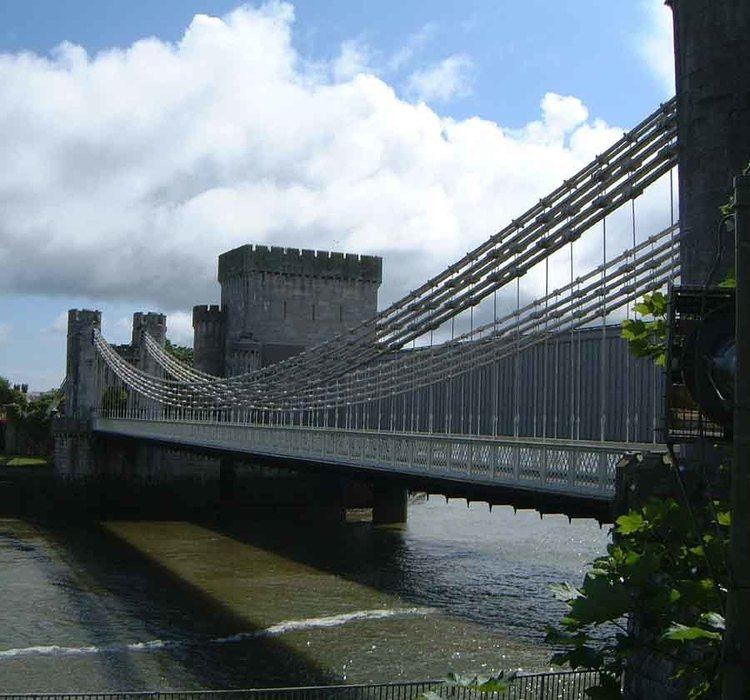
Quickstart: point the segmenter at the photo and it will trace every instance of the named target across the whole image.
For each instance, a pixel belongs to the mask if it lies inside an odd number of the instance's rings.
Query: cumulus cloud
[[[276,1],[258,8],[243,7],[222,18],[197,15],[177,44],[151,38],[89,56],[83,48],[63,43],[49,58],[25,52],[0,55],[0,203],[0,291],[75,296],[169,311],[175,341],[186,342],[190,337],[188,307],[217,300],[216,261],[219,252],[250,242],[379,254],[386,258],[381,302],[389,302],[462,255],[586,163],[621,134],[621,130],[591,117],[579,99],[549,93],[543,97],[539,119],[516,131],[479,117],[456,121],[442,116],[419,99],[446,99],[466,88],[467,57],[454,56],[412,78],[417,101],[402,99],[390,85],[366,70],[366,55],[359,44],[346,45],[334,63],[321,71],[292,48],[293,7]],[[131,319],[108,326],[125,341]]]
[[[333,61],[332,68],[334,79],[339,82],[345,81],[350,79],[361,73],[372,72],[369,67],[370,59],[370,49],[360,40],[351,39],[342,43],[340,52],[338,57]]]
[[[644,22],[644,28],[635,39],[636,50],[664,91],[665,97],[671,97],[675,92],[675,81],[672,13],[662,0],[640,0],[640,7]]]
[[[454,54],[426,68],[416,71],[409,77],[407,87],[409,93],[426,102],[446,102],[456,97],[469,94],[471,86],[471,73],[473,69],[473,63],[469,57],[461,54]]]

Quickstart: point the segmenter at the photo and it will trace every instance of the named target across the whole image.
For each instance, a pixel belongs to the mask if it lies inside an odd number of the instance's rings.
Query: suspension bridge
[[[65,388],[69,415],[89,420],[92,433],[237,456],[270,458],[310,467],[399,479],[406,486],[441,493],[469,492],[492,502],[548,504],[547,509],[601,517],[615,497],[616,465],[627,452],[660,451],[662,376],[652,362],[633,358],[619,332],[622,319],[636,317],[635,302],[645,294],[669,287],[680,275],[680,228],[675,218],[676,106],[674,99],[660,107],[579,172],[469,253],[382,311],[334,337],[281,362],[235,376],[218,377],[180,362],[146,331],[139,336],[136,360],[106,341],[92,312],[75,312]]]

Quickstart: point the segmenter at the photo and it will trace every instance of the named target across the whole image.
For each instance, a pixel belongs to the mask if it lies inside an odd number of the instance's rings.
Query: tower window
[[[285,320],[287,319],[287,304],[286,300],[282,300],[282,319]]]
[[[311,320],[315,321],[314,320],[316,319],[316,311],[315,304],[312,304],[311,307]]]
[[[343,322],[344,310],[343,304],[340,304],[339,307],[339,322],[341,323]]]

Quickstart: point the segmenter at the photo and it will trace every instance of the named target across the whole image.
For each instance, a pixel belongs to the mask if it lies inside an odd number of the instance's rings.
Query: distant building
[[[194,306],[193,315],[195,368],[215,375],[233,376],[275,363],[343,332],[375,314],[377,310],[377,295],[382,277],[382,261],[379,257],[287,248],[246,245],[219,255],[218,280],[221,286],[221,306]]]

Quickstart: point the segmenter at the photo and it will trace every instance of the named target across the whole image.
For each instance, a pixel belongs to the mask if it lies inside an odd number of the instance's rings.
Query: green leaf
[[[581,596],[582,594],[580,590],[568,582],[557,583],[550,586],[552,592],[555,598],[563,602],[568,602]]]
[[[731,525],[731,513],[728,511],[718,511],[717,514],[717,520],[719,524],[723,526],[728,526],[727,527]]]
[[[507,673],[501,670],[498,674],[486,676],[463,676],[450,671],[447,675],[446,682],[446,686],[455,686],[469,688],[481,693],[502,693],[507,692],[512,682],[516,676],[516,672]]]
[[[628,610],[630,606],[630,598],[626,584],[620,580],[611,580],[606,577],[595,577],[587,576],[582,587],[583,595],[569,602],[570,610],[567,618],[562,619],[564,624],[566,619],[577,625],[600,624],[621,618]]]
[[[634,305],[634,310],[638,313],[645,316],[650,315],[651,311],[651,306],[647,303],[642,302]]]
[[[719,630],[724,631],[726,627],[725,618],[721,614],[714,612],[709,612],[708,613],[704,613],[700,616],[700,620],[710,627]]]
[[[684,642],[702,639],[716,640],[720,640],[722,635],[717,632],[713,632],[697,626],[688,626],[678,623],[673,623],[662,636],[663,639],[673,641]]]
[[[640,513],[633,511],[629,513],[621,516],[616,519],[617,532],[621,534],[626,535],[641,531],[646,525],[646,521]]]
[[[558,666],[568,665],[573,669],[581,668],[588,669],[597,670],[601,668],[604,662],[604,656],[601,650],[596,649],[591,646],[584,645],[575,648],[554,654],[552,658],[552,663]]]

